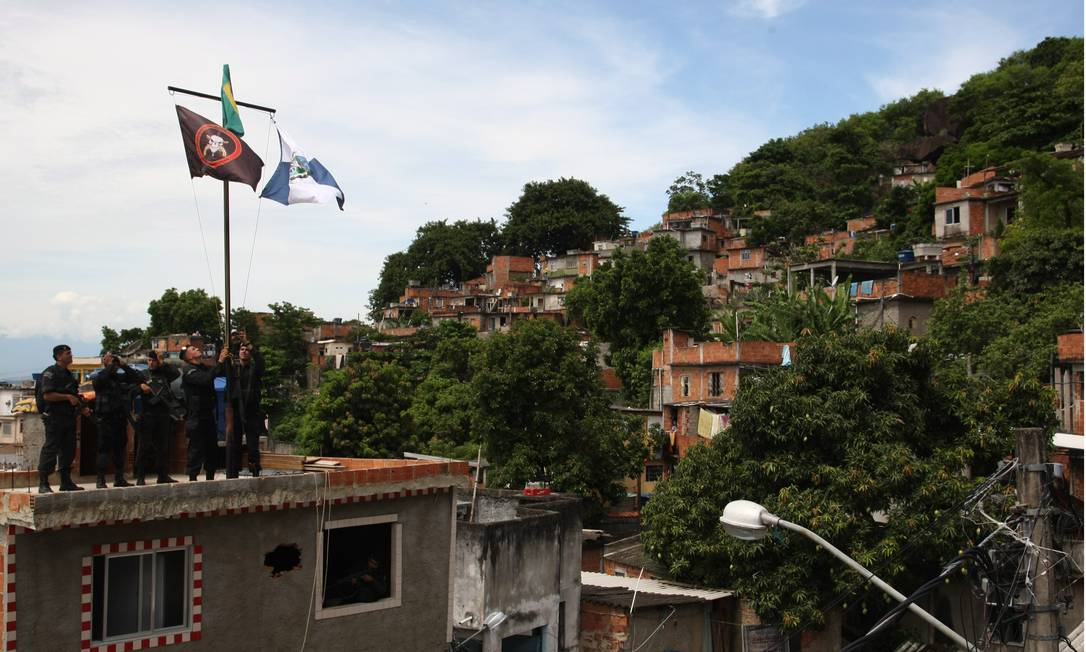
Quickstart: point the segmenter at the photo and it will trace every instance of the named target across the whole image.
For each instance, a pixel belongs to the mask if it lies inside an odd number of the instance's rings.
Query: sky
[[[657,222],[666,205],[666,188],[685,170],[722,174],[766,140],[868,110],[928,87],[953,93],[970,75],[994,68],[1001,58],[1050,36],[1083,35],[1083,4],[1075,1],[894,3],[838,0],[723,0],[716,2],[238,2],[0,2],[0,133],[8,153],[3,159],[3,280],[0,291],[0,379],[39,369],[49,363],[49,342],[66,341],[79,353],[96,354],[101,327],[145,326],[147,304],[169,287],[223,293],[222,184],[188,177],[174,102],[218,121],[218,102],[166,93],[168,84],[218,95],[222,64],[230,64],[236,99],[276,108],[278,124],[335,175],[347,198],[342,213],[334,204],[281,206],[236,183],[231,188],[232,305],[257,310],[280,300],[307,307],[323,318],[353,318],[364,312],[385,256],[408,247],[418,226],[432,220],[501,219],[527,182],[570,177],[582,178],[624,208],[634,230]],[[242,108],[247,143],[265,160],[263,185],[279,160],[275,130],[266,114]]]

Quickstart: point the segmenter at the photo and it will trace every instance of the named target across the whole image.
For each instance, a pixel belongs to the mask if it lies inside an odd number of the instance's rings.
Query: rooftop
[[[335,505],[433,493],[468,484],[469,471],[467,462],[440,462],[421,460],[358,459],[348,458],[308,458],[299,456],[269,455],[265,466],[281,471],[273,475],[121,488],[93,489],[93,484],[83,485],[87,491],[40,494],[29,485],[36,480],[37,472],[14,471],[0,477],[0,483],[12,488],[0,491],[0,524],[20,527],[35,531],[116,523],[282,510],[328,503]]]

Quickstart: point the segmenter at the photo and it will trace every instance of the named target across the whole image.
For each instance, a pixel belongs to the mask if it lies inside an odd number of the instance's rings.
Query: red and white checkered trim
[[[194,518],[270,512],[292,509],[312,508],[323,504],[323,499],[307,501],[287,502],[279,504],[224,509],[196,512],[184,512],[167,518]],[[432,495],[451,492],[453,487],[433,487],[424,489],[408,489],[400,491],[359,496],[351,496],[329,499],[328,503],[334,506],[428,495]],[[77,528],[96,527],[139,523],[142,519],[117,519],[75,524],[67,524],[53,528],[42,528],[31,530],[18,526],[9,526],[9,530],[14,527],[17,533],[32,532]]]
[[[4,558],[4,601],[3,599],[5,628],[4,630],[5,650],[17,650],[16,631],[16,548],[15,535],[24,528],[9,525],[7,531],[7,546]]]
[[[81,634],[81,649],[93,652],[125,652],[166,646],[174,644],[200,640],[202,629],[202,573],[203,567],[202,546],[193,544],[193,536],[143,540],[132,542],[94,545],[92,549],[92,555],[84,557],[82,561]],[[92,624],[93,558],[97,555],[146,551],[178,547],[192,546],[191,628],[185,631],[106,643],[92,643]]]

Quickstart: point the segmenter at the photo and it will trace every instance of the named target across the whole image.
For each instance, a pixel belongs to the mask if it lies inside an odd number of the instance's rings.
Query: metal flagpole
[[[224,346],[230,348],[231,320],[230,235],[229,227],[230,219],[229,181],[223,180],[223,189],[224,277]],[[232,433],[232,412],[229,399],[229,394],[231,382],[231,366],[229,358],[226,363],[226,397],[225,405],[227,417],[225,429],[228,440]],[[220,102],[222,97],[167,85],[167,90],[171,93],[179,93]],[[264,112],[274,115],[277,109],[240,101],[234,99],[237,105]]]

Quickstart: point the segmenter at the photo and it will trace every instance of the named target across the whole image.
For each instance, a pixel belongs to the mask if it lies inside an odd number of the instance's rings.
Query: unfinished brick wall
[[[1057,337],[1057,344],[1058,350],[1057,357],[1062,362],[1068,362],[1083,361],[1083,332],[1069,333],[1062,334]]]
[[[621,607],[582,601],[580,615],[581,624],[580,637],[580,644],[582,652],[623,652],[628,638],[629,624],[626,612]]]

